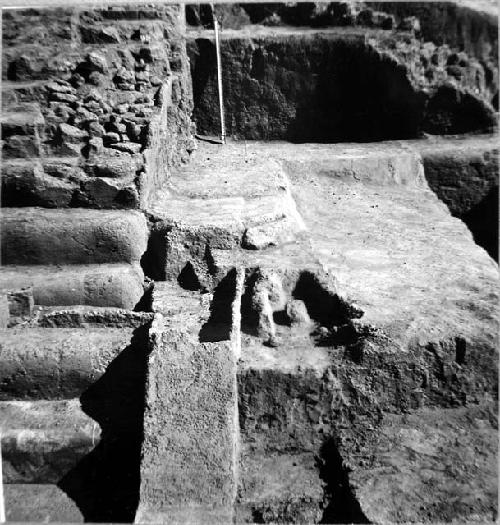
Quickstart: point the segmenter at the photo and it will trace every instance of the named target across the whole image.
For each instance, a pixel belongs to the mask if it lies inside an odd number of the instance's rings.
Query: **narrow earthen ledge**
[[[211,294],[185,291],[173,284],[160,285],[153,293],[154,321],[150,331],[151,352],[148,359],[144,437],[142,452],[140,501],[135,523],[160,523],[166,521],[176,523],[229,523],[233,521],[234,503],[236,497],[238,433],[236,369],[238,346],[235,342],[234,322],[239,320],[235,315],[234,301],[238,302],[241,294],[235,287],[243,284],[235,271],[228,283]]]
[[[103,330],[34,328],[13,328],[1,331],[0,400],[23,399],[53,399],[70,398],[78,396],[104,374],[109,363],[131,344],[133,329],[107,329]]]
[[[38,208],[4,208],[2,212],[2,263],[27,265],[38,264],[89,264],[127,262],[131,263],[138,262],[146,247],[148,232],[145,218],[142,214],[132,211],[84,210],[80,209],[64,210],[53,210]]]
[[[141,267],[137,264],[90,264],[86,265],[44,266],[40,265],[26,266],[5,265],[0,270],[0,290],[4,293],[32,287],[35,305],[52,306],[61,306],[84,305],[102,307],[114,307],[132,310],[140,300],[144,293],[144,276]]]

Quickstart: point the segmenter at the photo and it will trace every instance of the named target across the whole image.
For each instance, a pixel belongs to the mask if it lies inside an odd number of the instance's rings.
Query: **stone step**
[[[33,208],[7,208],[2,211],[2,264],[18,264],[22,265],[45,264],[89,264],[127,262],[138,262],[146,247],[148,232],[145,218],[142,214],[132,211],[91,210],[75,209],[68,210]]]
[[[45,121],[37,103],[27,103],[25,104],[19,104],[9,108],[9,111],[3,111],[0,117],[2,137],[2,158],[29,158],[38,157],[42,154],[41,139],[43,138]]]
[[[124,155],[124,159],[110,156],[107,163],[105,159],[98,163],[84,165],[77,157],[47,157],[32,159],[7,159],[2,163],[1,200],[2,207],[15,207],[74,208],[78,207],[104,209],[126,209],[138,207],[138,194],[135,182],[135,167],[133,161]],[[100,166],[106,166],[108,170],[104,177],[100,175],[98,170]],[[125,170],[117,170],[125,166]]]
[[[5,484],[25,484],[56,483],[99,443],[101,431],[100,425],[83,412],[79,399],[58,401],[0,401],[0,428],[2,443],[3,478]]]
[[[133,347],[132,340],[135,330],[110,328],[93,330],[60,328],[13,328],[1,330],[0,335],[0,400],[25,399],[60,399],[77,397],[99,379],[106,371],[108,365],[124,350]],[[143,351],[134,347],[132,351]]]
[[[2,111],[0,118],[2,138],[4,140],[13,135],[33,136],[36,132],[41,132],[46,123],[40,110],[40,105],[33,103],[27,103],[25,104],[19,104],[10,107],[8,111]]]
[[[82,513],[75,502],[60,488],[54,484],[4,484],[5,509],[7,522],[12,522],[49,523],[53,522],[64,523],[82,523],[85,521]]]
[[[21,81],[14,81],[2,80],[1,93],[2,91],[2,108],[8,110],[13,106],[20,103],[31,103],[47,99],[46,98],[46,82],[42,81],[29,81],[25,82]]]
[[[16,292],[22,289],[32,288],[34,304],[46,306],[60,306],[83,305],[101,307],[114,307],[132,310],[140,300],[144,293],[143,281],[144,277],[141,267],[137,264],[102,264],[51,266],[24,266],[8,265],[0,268],[0,293]]]

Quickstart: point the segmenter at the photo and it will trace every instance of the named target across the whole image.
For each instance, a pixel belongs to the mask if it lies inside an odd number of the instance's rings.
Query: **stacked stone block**
[[[5,11],[3,45],[3,113],[2,118],[3,158],[8,159],[3,168],[4,205],[37,205],[48,207],[135,208],[141,205],[140,192],[147,193],[152,177],[145,165],[145,154],[154,159],[158,154],[156,149],[167,146],[153,142],[150,123],[161,115],[161,126],[167,130],[168,152],[162,155],[162,174],[154,182],[164,182],[171,167],[186,159],[191,148],[190,90],[183,34],[183,16],[178,5],[143,8],[115,8],[87,11],[64,9],[54,13],[50,10]],[[162,89],[169,95],[161,97]]]

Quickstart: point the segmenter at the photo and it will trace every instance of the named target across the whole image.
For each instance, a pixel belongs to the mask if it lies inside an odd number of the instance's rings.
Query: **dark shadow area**
[[[194,108],[203,108],[204,100],[207,96],[216,104],[212,109],[215,127],[212,129],[204,129],[203,127],[198,130],[203,135],[218,136],[220,129],[220,121],[217,98],[218,94],[215,81],[213,82],[217,70],[216,65],[216,51],[214,43],[205,39],[196,39],[195,43],[188,45],[191,55],[197,58],[190,60],[191,76],[192,77],[193,97]]]
[[[329,438],[323,445],[320,452],[320,477],[326,484],[326,494],[327,505],[325,509],[320,523],[331,524],[366,524],[370,522],[364,514],[359,504],[354,495],[349,483],[349,474],[348,470],[344,465],[337,447],[333,438]]]
[[[463,93],[453,86],[444,85],[440,87],[430,99],[425,112],[425,116],[422,127],[425,132],[432,134],[459,134],[492,129],[496,124],[496,116],[484,102],[469,93]]]
[[[5,175],[2,179],[0,194],[2,207],[28,207],[37,206],[51,208],[57,207],[57,199],[51,201],[47,199],[41,199],[37,193],[36,185],[33,178],[31,181],[31,177],[25,175],[22,179],[18,178],[14,181],[9,181]]]
[[[292,323],[291,319],[290,318],[285,310],[281,310],[273,313],[273,319],[274,323],[281,326],[285,326],[290,327]]]
[[[154,282],[149,282],[145,288],[143,296],[141,298],[134,308],[134,311],[139,312],[152,312],[153,294],[154,286]]]
[[[213,15],[212,10],[209,4],[194,4],[192,5],[186,5],[185,11],[186,15],[186,21],[187,25],[197,27],[201,26],[207,29],[213,29]]]
[[[208,320],[202,327],[199,333],[199,338],[200,342],[216,342],[230,339],[233,319],[232,313],[232,309],[236,293],[236,270],[232,269],[220,282],[215,289],[212,301],[210,307],[210,316]]]
[[[183,289],[191,291],[196,291],[201,290],[202,286],[191,262],[187,262],[183,268],[178,276],[177,281],[178,283]]]
[[[108,367],[104,375],[83,393],[80,399],[84,411],[101,426],[101,440],[94,450],[86,456],[57,484],[77,505],[83,514],[85,521],[94,522],[133,522],[139,499],[141,446],[143,439],[143,420],[148,341],[148,325],[135,330],[131,343]]]
[[[361,339],[361,335],[356,330],[352,322],[348,321],[346,323],[338,326],[332,326],[326,331],[319,329],[315,331],[311,334],[317,346],[326,347],[347,347],[350,356]]]
[[[167,243],[166,236],[167,232],[164,227],[156,227],[154,224],[150,231],[147,248],[141,258],[141,266],[143,269],[145,276],[157,281],[164,281],[166,278],[165,272],[167,249]]]
[[[303,142],[307,141],[323,143],[351,141],[356,142],[368,142],[395,139],[406,139],[419,137],[425,104],[425,96],[414,90],[408,80],[405,69],[387,57],[381,55],[371,48],[362,44],[339,42],[334,46],[324,46],[324,56],[315,57],[320,66],[317,75],[317,81],[311,94],[298,100],[295,118],[287,126],[285,138],[293,142]]]
[[[461,217],[472,233],[476,244],[484,248],[493,259],[498,262],[499,224],[499,190],[497,185],[491,189],[485,197],[468,212]]]
[[[255,286],[258,279],[258,274],[255,272],[245,277],[244,290],[241,301],[241,330],[248,335],[258,335],[257,329],[259,322],[259,314],[254,305]]]
[[[292,293],[293,298],[302,300],[304,303],[311,319],[315,321],[324,327],[330,328],[347,324],[352,319],[361,317],[363,313],[344,302],[336,295],[324,288],[315,274],[304,270],[300,275],[298,280]]]
[[[226,121],[229,134],[236,138],[324,143],[349,141],[362,142],[414,138],[419,136],[427,97],[414,89],[408,81],[405,68],[365,44],[353,41],[304,38],[256,39],[252,50],[241,40],[224,41],[222,52]],[[194,117],[199,133],[216,136],[220,127],[217,97],[215,50],[212,41],[198,39],[189,45],[194,98]]]

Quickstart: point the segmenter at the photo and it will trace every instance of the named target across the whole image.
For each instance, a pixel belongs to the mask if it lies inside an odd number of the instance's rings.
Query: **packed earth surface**
[[[5,508],[7,522],[236,523],[496,523],[498,508],[498,18],[494,3],[423,2],[251,3],[210,5],[149,4],[87,8],[4,9],[2,13],[2,133],[0,315],[0,427]],[[227,142],[222,143],[213,15],[219,24]]]

